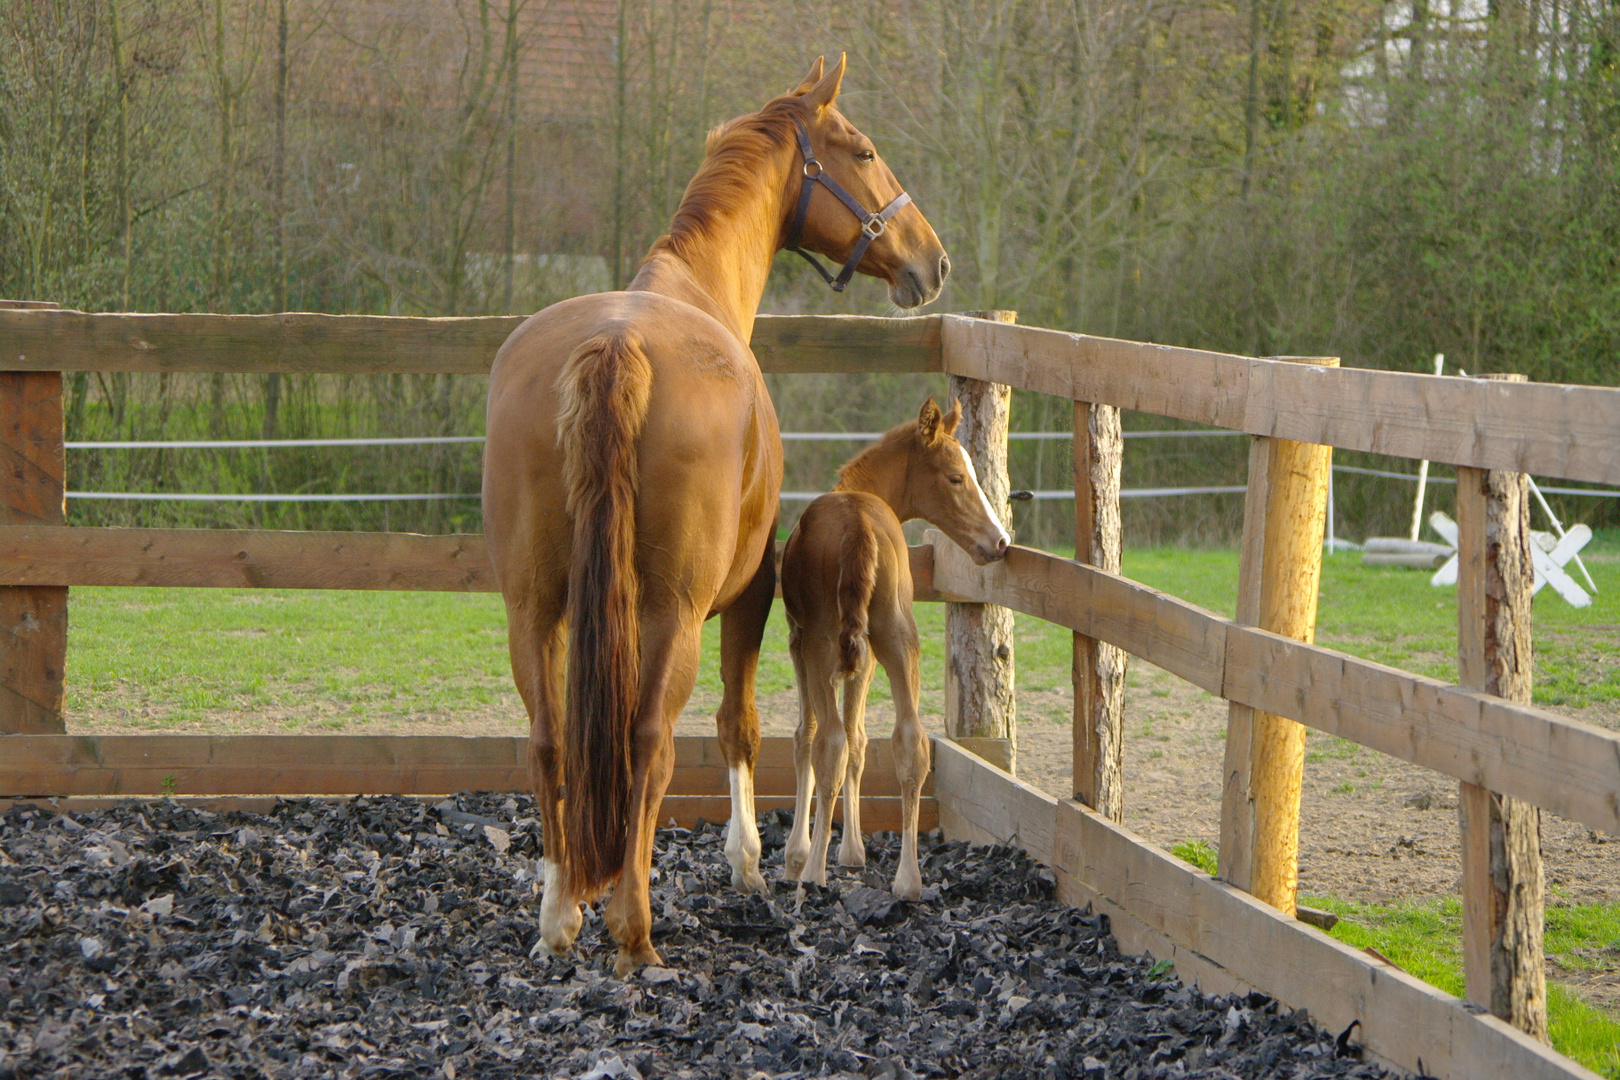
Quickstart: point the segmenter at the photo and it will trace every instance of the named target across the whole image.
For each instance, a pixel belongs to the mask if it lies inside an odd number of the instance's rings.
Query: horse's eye
[[[954,485],[961,485],[964,481],[964,476],[959,475],[949,477],[949,482]]]
[[[864,163],[868,163],[875,160],[875,151],[868,149],[862,149],[855,153],[856,160]]]

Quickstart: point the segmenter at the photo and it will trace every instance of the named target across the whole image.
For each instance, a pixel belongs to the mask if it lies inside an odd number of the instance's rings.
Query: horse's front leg
[[[727,764],[730,784],[731,810],[725,845],[734,887],[742,891],[764,893],[768,888],[759,868],[762,847],[757,822],[754,797],[754,778],[760,739],[760,727],[755,698],[755,678],[762,638],[775,590],[774,540],[767,541],[759,568],[746,590],[722,613],[721,668],[724,694],[716,718],[721,749]]]

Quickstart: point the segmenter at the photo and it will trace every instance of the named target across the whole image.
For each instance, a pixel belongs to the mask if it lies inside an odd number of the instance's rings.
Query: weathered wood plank
[[[487,373],[501,344],[524,319],[510,316],[436,318],[298,313],[251,315],[106,313],[0,310],[0,366],[29,371],[368,373]],[[760,316],[751,342],[763,370],[793,372],[940,371],[940,315],[897,318],[853,316]]]
[[[1540,812],[1535,806],[1463,780],[1458,791],[1463,905],[1462,949],[1468,1000],[1544,1042],[1549,1041],[1544,953],[1544,877]],[[1532,579],[1527,476],[1517,472],[1463,468],[1457,474],[1459,683],[1466,688],[1523,704],[1530,702],[1532,685]]]
[[[939,536],[935,546],[935,586],[945,593],[992,601],[1118,646],[1212,692],[1219,692],[1222,682],[1224,620],[1185,602],[1116,575],[1015,544],[1002,561],[979,568],[952,543]]]
[[[1186,951],[1157,957],[1185,964],[1195,956],[1204,962],[1188,972],[1197,982],[1213,976],[1217,990],[1223,977],[1260,988],[1290,1007],[1303,1007],[1332,1031],[1360,1020],[1359,1041],[1377,1057],[1414,1071],[1420,1059],[1427,1075],[1462,1078],[1549,1078],[1593,1080],[1595,1075],[1493,1017],[1470,1014],[1462,1002],[1307,925],[1135,838],[1127,831],[1071,799],[1055,807],[1055,869],[1064,899],[1105,898],[1108,912],[1122,911],[1149,932],[1139,936],[1150,950],[1168,940]],[[942,819],[948,818],[951,798],[942,796]]]
[[[1016,670],[1013,614],[1001,606],[978,603],[947,602],[945,618],[946,652],[949,658],[945,676],[944,707],[946,733],[953,738],[982,737],[1009,739],[1016,767]],[[961,419],[955,433],[972,464],[987,503],[1004,525],[1011,522],[1010,482],[1008,476],[1007,437],[1010,419],[1011,389],[1008,385],[952,374],[949,395],[960,403]],[[999,310],[970,313],[976,320],[995,323],[1015,323],[1016,311]]]
[[[1142,585],[1047,553],[1014,546],[1005,561],[980,568],[946,542],[936,548],[936,583],[943,591],[1006,606],[1109,642],[1225,698],[1280,715],[1405,760],[1519,798],[1606,832],[1620,833],[1620,735],[1528,705],[1498,699],[1223,619]]]
[[[430,590],[435,591],[497,591],[483,536],[466,534],[435,536],[401,533],[321,532],[179,529],[134,529],[29,525],[0,527],[0,584]]]
[[[945,315],[946,371],[1029,389],[1257,434],[1418,459],[1620,485],[1620,388],[1543,384],[1513,384],[1354,368],[1331,368],[1089,336],[1022,326],[991,324]]]
[[[57,524],[64,520],[64,449],[63,380],[60,371],[0,371],[0,525]],[[42,584],[0,587],[0,733],[45,733],[65,731],[63,717],[68,589]],[[48,302],[0,301],[0,314],[16,311],[45,313],[57,305]]]
[[[1124,798],[1123,764],[1124,700],[1129,653],[1119,647],[1076,632],[1071,644],[1073,700],[1072,745],[1072,795],[1116,822],[1122,819]],[[1116,406],[1075,402],[1073,408],[1073,467],[1075,490],[1075,560],[1116,575],[1121,571],[1122,527],[1120,499],[1123,451],[1120,411]]]
[[[527,788],[527,737],[387,736],[230,736],[157,734],[113,736],[31,735],[0,739],[0,796],[237,795],[435,793],[463,790],[522,790]],[[694,797],[728,792],[727,768],[716,737],[678,737],[670,794]],[[756,770],[756,794],[791,800],[795,789],[791,737],[763,738]],[[868,746],[863,797],[899,798],[890,743],[875,739]],[[981,749],[994,757],[999,748],[988,744]],[[925,780],[923,794],[932,796],[931,780]]]
[[[940,823],[948,838],[976,843],[1017,844],[1040,862],[1052,864],[1055,799],[950,740],[933,739],[934,789],[939,806]]]

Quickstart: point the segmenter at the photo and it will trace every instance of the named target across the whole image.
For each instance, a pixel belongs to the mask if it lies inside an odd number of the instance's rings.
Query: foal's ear
[[[961,417],[960,397],[953,400],[953,406],[951,411],[942,417],[942,429],[945,434],[954,436]]]
[[[789,93],[792,95],[803,95],[809,91],[823,78],[825,67],[825,56],[819,56],[812,64],[809,73],[803,81]]]
[[[846,66],[846,57],[842,53],[837,64],[817,81],[803,96],[804,103],[817,113],[833,105],[838,96]]]
[[[921,440],[925,446],[932,445],[940,440],[943,419],[940,409],[931,395],[921,407],[918,418],[918,429]]]

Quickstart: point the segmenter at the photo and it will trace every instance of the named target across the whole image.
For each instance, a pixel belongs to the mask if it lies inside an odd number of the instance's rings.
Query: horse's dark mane
[[[794,116],[803,117],[803,106],[795,95],[785,95],[766,104],[759,112],[741,117],[712,129],[706,140],[706,157],[686,189],[668,233],[653,244],[648,257],[664,251],[684,259],[690,257],[703,240],[709,237],[721,219],[740,208],[746,194],[756,187],[762,165],[784,147],[794,144]]]

